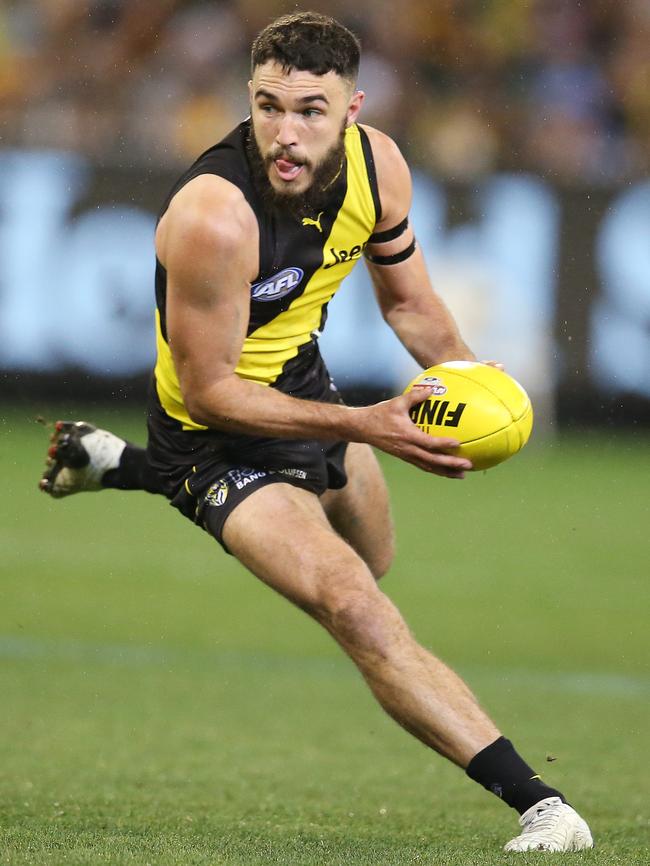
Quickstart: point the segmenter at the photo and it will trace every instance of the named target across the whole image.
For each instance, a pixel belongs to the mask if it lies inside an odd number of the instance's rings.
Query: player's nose
[[[285,113],[279,123],[276,134],[276,142],[283,147],[288,147],[297,145],[298,141],[296,124],[289,113]]]

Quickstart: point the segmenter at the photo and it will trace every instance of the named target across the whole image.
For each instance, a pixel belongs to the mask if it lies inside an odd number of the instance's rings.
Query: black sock
[[[162,493],[162,483],[160,477],[148,463],[146,450],[128,442],[122,453],[118,467],[109,470],[102,476],[102,483],[103,487],[125,490],[144,490],[151,493]]]
[[[546,785],[535,772],[518,754],[509,740],[500,736],[497,740],[475,755],[466,769],[467,775],[500,798],[521,814],[541,800],[551,797],[559,797],[563,802],[567,802],[560,792]]]

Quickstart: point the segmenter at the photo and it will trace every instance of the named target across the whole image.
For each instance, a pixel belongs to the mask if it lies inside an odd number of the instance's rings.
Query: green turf
[[[34,490],[46,436],[26,412],[0,410],[0,551],[0,864],[239,864],[369,864],[648,863],[649,795],[648,565],[650,437],[607,438],[590,433],[559,445],[534,445],[508,464],[460,483],[443,481],[386,459],[399,538],[398,561],[384,583],[421,640],[460,670],[502,727],[551,784],[561,787],[591,822],[599,847],[581,855],[503,855],[499,848],[515,832],[515,814],[402,732],[376,707],[354,669],[319,628],[249,576],[209,538],[177,515],[163,500],[138,493],[101,493],[54,503]],[[135,417],[96,412],[97,419],[140,439]]]

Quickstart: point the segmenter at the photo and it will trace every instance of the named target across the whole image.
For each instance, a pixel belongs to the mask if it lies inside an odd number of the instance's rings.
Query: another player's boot
[[[541,851],[558,852],[573,852],[593,847],[593,839],[587,824],[572,807],[565,803],[558,797],[553,797],[539,801],[520,816],[519,821],[523,829],[521,834],[506,844],[504,848],[506,852]]]
[[[118,467],[122,453],[127,445],[126,441],[107,431],[98,428],[85,422],[68,422],[58,421],[51,439],[45,471],[39,485],[40,489],[55,498],[61,498],[78,492],[99,490],[103,488],[102,479],[106,472]]]

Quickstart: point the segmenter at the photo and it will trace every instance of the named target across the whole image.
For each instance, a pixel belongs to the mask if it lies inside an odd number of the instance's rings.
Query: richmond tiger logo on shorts
[[[210,487],[205,497],[206,503],[215,506],[220,506],[224,504],[227,498],[229,490],[229,484],[224,478]]]

